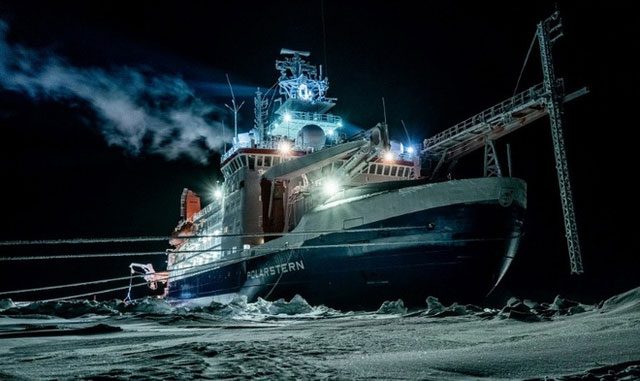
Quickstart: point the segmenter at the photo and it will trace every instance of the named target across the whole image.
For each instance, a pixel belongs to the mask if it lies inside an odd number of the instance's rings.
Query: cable
[[[39,245],[49,245],[72,244],[83,244],[106,243],[119,243],[142,242],[149,242],[164,241],[169,239],[172,237],[162,236],[150,236],[146,237],[128,237],[120,238],[116,237],[104,238],[85,238],[63,239],[35,240],[24,240],[0,241],[0,246],[16,246]]]
[[[163,251],[135,252],[94,253],[87,253],[58,255],[40,256],[3,257],[0,257],[0,262],[5,261],[19,261],[42,260],[86,259],[95,258],[139,256],[166,255],[170,253],[194,253],[199,254],[203,253],[222,252],[229,250],[225,249],[208,248],[210,249],[186,250],[178,250],[169,252]],[[356,243],[332,245],[328,244],[322,245],[315,245],[294,247],[292,248],[314,248],[339,247],[355,245],[359,245],[363,246],[372,245],[399,244],[398,243]],[[266,250],[268,251],[279,250],[292,247],[265,247],[257,246],[250,249],[244,249],[257,251]],[[458,240],[432,241],[427,242],[453,242]],[[421,234],[441,234],[434,232],[424,232]],[[194,255],[187,258],[190,259],[198,255]],[[401,244],[405,242],[398,242]],[[218,248],[220,245],[216,245]]]
[[[411,244],[423,245],[429,243],[472,242],[483,241],[496,241],[519,237],[520,234],[499,238],[487,238],[467,239],[445,240],[415,241],[391,242],[375,242],[351,244],[315,245],[296,247],[266,248],[257,248],[270,251],[249,257],[245,257],[233,258],[215,261],[204,264],[171,269],[163,272],[173,273],[188,270],[192,270],[173,276],[170,275],[167,279],[174,277],[190,277],[217,267],[225,266],[258,258],[284,250],[305,250],[323,248],[332,248],[358,246],[366,247],[377,246],[402,245],[413,245]],[[150,274],[141,274],[130,276],[105,279],[100,280],[34,288],[0,292],[0,295],[18,294],[23,293],[42,291],[83,286],[94,284],[106,283],[129,279],[133,276],[137,278],[146,276]],[[87,295],[96,294],[95,292]],[[190,274],[194,272],[197,274]]]
[[[71,299],[73,299],[101,294],[128,289],[135,287],[143,286],[147,285],[147,281],[143,283],[139,283],[131,285],[102,290],[94,292],[89,292],[80,294],[70,295],[62,297],[47,299],[43,300],[43,302],[56,301]],[[247,288],[244,285],[239,288]],[[168,281],[171,277],[167,277]],[[198,274],[193,274],[196,275]]]
[[[0,295],[14,294],[31,292],[53,290],[55,289],[70,288],[94,284],[113,282],[123,280],[129,280],[132,276],[128,276],[126,277],[121,277],[104,279],[93,281],[82,282],[67,284],[48,286],[36,288],[15,290],[9,291],[4,291],[0,292]],[[203,267],[206,271],[211,267],[223,265],[225,261],[220,261],[220,263],[211,262],[211,263],[190,266],[182,268],[176,270],[186,270],[198,268]],[[139,274],[132,277],[143,277],[150,274]],[[165,272],[171,272],[175,270],[170,270],[168,271],[162,271]]]
[[[136,287],[148,284],[146,282],[132,285],[119,287],[103,290],[98,291],[79,294],[71,295],[63,297],[48,299],[43,300],[43,302],[57,301],[69,299],[73,299],[101,294],[128,289],[131,287]]]
[[[62,297],[44,300],[45,302],[72,299],[106,293],[116,291],[127,289],[131,289],[133,287],[137,287],[147,285],[147,281],[143,283],[139,283],[132,285],[108,289],[95,292],[87,292],[87,293],[71,295]],[[253,287],[265,285],[269,286],[270,285],[276,286],[281,279],[279,278],[276,283],[271,283],[256,285],[250,285],[242,284],[239,288],[241,289],[249,287]],[[466,241],[499,240],[497,239],[467,239],[463,240],[455,240],[458,241]],[[166,278],[168,282],[170,278],[185,277],[182,275],[178,275],[174,276],[170,275]],[[194,276],[206,272],[207,270],[205,269],[189,276]],[[227,290],[236,289],[235,288],[221,289],[215,290],[215,292],[223,291]],[[246,260],[256,258],[252,257],[250,258],[245,258],[235,262],[241,262]],[[453,243],[453,240],[449,241]]]
[[[528,62],[528,60],[537,37],[537,33],[534,33],[534,35],[530,45],[529,48],[528,52],[526,56],[522,67],[515,87],[514,90],[512,97],[516,95],[522,76],[525,68]]]
[[[308,231],[303,232],[245,233],[210,234],[175,237],[169,236],[150,236],[128,237],[87,238],[58,239],[42,240],[26,240],[0,241],[0,246],[52,245],[71,244],[121,243],[142,242],[150,242],[167,241],[173,239],[223,238],[228,237],[256,238],[267,237],[277,237],[316,234],[351,233],[381,231],[394,231],[401,230],[425,228],[427,226],[408,226],[406,227],[393,227],[377,228],[328,230]]]
[[[92,258],[115,257],[142,256],[161,255],[165,255],[168,253],[165,251],[154,251],[152,252],[120,252],[106,253],[84,254],[69,254],[61,255],[39,256],[10,257],[0,257],[0,261],[20,261],[39,260],[62,259],[79,259]]]
[[[40,287],[38,288],[25,289],[8,291],[4,291],[0,292],[0,295],[5,295],[25,293],[32,292],[44,291],[57,289],[78,287],[93,284],[107,283],[122,280],[126,280],[131,278],[131,276],[115,278],[84,282],[51,286]],[[134,275],[134,277],[140,277],[144,275]]]
[[[92,281],[74,283],[42,287],[36,288],[5,291],[0,292],[0,295],[4,295],[24,293],[50,290],[66,288],[70,288],[89,285],[96,284],[113,282],[123,280],[127,280],[133,277],[136,278],[147,276],[150,274],[136,274],[124,277],[111,278]],[[211,267],[215,267],[220,265],[224,265],[224,263],[215,263],[210,263],[199,265],[195,265],[178,269],[177,270],[186,270],[198,268],[203,267],[205,271]],[[171,272],[176,270],[170,270],[168,271],[162,271],[165,272]]]
[[[324,71],[325,77],[328,77],[327,53],[327,45],[325,16],[324,7],[324,0],[321,0],[321,15],[322,25],[323,41]],[[322,80],[322,78],[319,79]]]

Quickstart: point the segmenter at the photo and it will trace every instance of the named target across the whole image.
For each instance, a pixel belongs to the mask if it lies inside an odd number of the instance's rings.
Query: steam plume
[[[219,122],[212,120],[212,113],[219,109],[198,99],[188,85],[181,78],[166,76],[153,77],[138,70],[126,67],[109,71],[98,68],[82,68],[71,65],[61,57],[7,42],[8,25],[0,19],[0,86],[26,95],[35,100],[44,98],[59,100],[82,99],[93,108],[100,121],[99,128],[109,144],[120,146],[135,155],[145,153],[160,154],[171,161],[183,155],[205,164],[211,150],[219,150],[224,143],[222,136],[231,137],[230,131],[223,134],[223,127]]]

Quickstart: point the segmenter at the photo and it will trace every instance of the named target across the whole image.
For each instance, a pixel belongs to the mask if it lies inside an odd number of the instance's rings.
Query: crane
[[[568,166],[563,127],[563,104],[588,93],[588,89],[584,87],[565,96],[563,78],[556,78],[553,62],[552,49],[555,42],[563,36],[561,19],[558,10],[537,25],[534,41],[538,42],[542,66],[543,82],[527,89],[429,138],[424,140],[421,155],[427,162],[435,163],[427,173],[427,177],[436,178],[445,164],[452,168],[459,158],[483,147],[485,152],[485,176],[502,176],[497,158],[494,141],[545,116],[549,116],[554,154],[570,264],[571,274],[580,274],[584,272],[580,247]]]

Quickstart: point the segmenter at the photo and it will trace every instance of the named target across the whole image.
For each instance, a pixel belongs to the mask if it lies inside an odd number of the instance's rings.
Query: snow
[[[600,312],[605,313],[620,313],[624,314],[631,313],[640,314],[640,287],[612,297],[602,303],[602,307],[600,308]]]
[[[377,312],[339,312],[323,306],[311,306],[299,295],[290,300],[248,302],[240,297],[225,305],[214,303],[205,307],[173,306],[157,299],[144,299],[128,306],[117,300],[102,303],[91,301],[59,302],[38,302],[20,306],[8,300],[0,301],[0,379],[68,379],[72,378],[137,379],[247,378],[278,379],[322,378],[357,379],[522,379],[566,376],[562,379],[640,378],[640,287],[611,298],[594,307],[558,297],[551,304],[513,298],[501,310],[454,304],[446,307],[435,298],[427,298],[424,310],[407,312],[401,300],[384,303]]]
[[[0,299],[0,311],[3,310],[10,308],[12,308],[16,306],[14,302],[10,299]]]
[[[394,301],[385,301],[377,311],[376,314],[403,314],[407,313],[407,308],[404,306],[404,302],[400,299]]]

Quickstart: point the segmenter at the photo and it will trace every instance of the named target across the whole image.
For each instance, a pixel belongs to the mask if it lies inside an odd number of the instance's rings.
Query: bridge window
[[[381,175],[383,170],[383,165],[377,165],[376,172],[377,175]]]
[[[397,170],[400,169],[396,166],[392,166],[390,174],[390,176],[396,176],[397,174]]]
[[[254,170],[255,168],[255,161],[256,163],[255,155],[250,155],[248,159],[248,167],[250,170]]]
[[[263,166],[263,156],[261,155],[259,156],[257,156],[257,166],[259,166],[259,167]]]
[[[271,156],[265,156],[264,161],[264,166],[269,167],[271,166]]]
[[[384,167],[384,171],[383,175],[388,176],[390,172],[390,167],[385,165]]]

